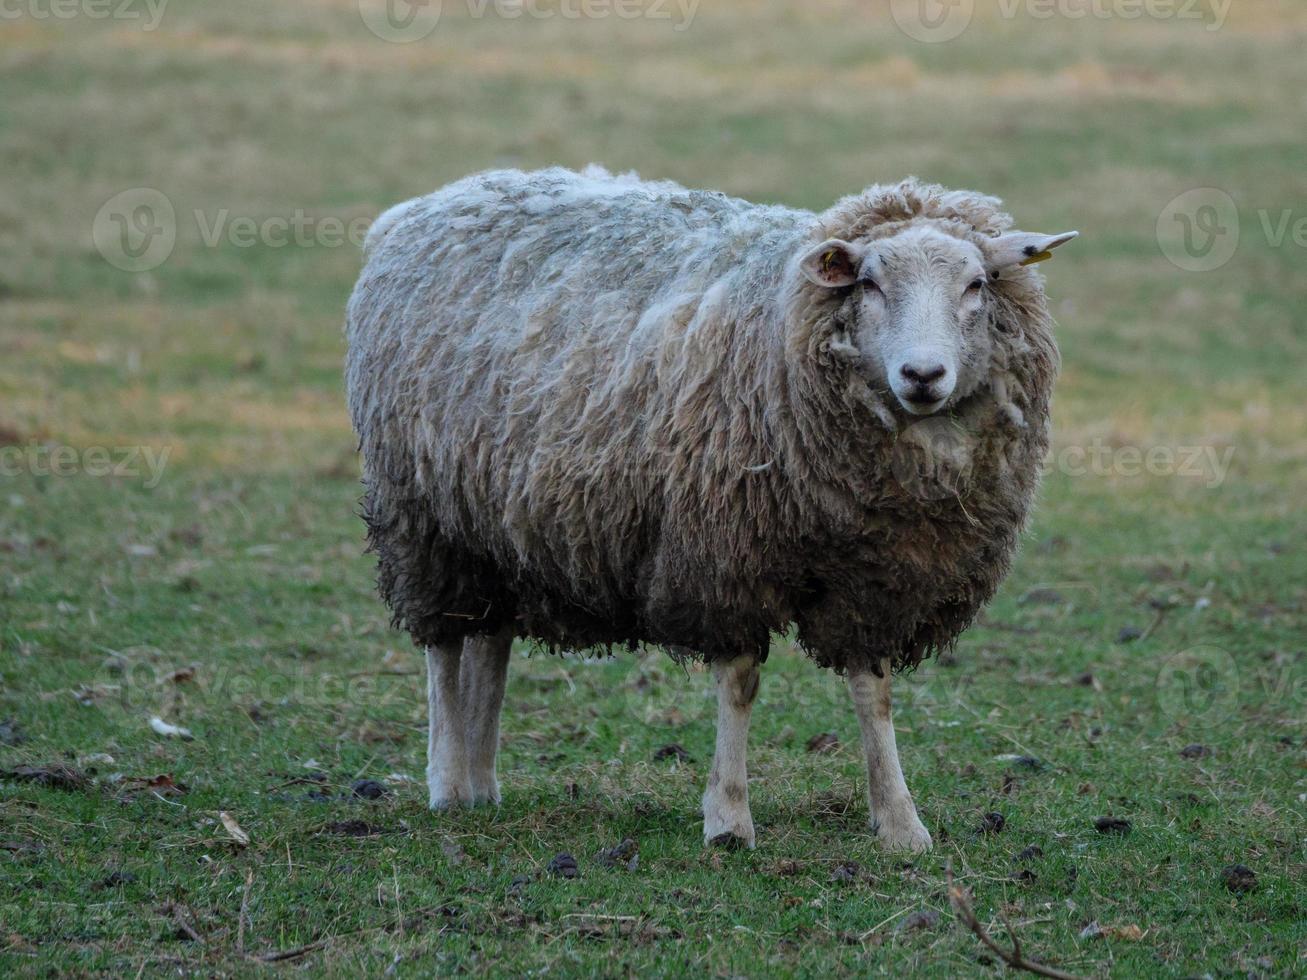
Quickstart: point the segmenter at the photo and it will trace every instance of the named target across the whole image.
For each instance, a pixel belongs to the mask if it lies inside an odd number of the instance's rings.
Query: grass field
[[[35,0],[0,20],[0,771],[0,973],[422,973],[979,976],[1006,971],[951,912],[944,885],[949,867],[1000,942],[1011,924],[1029,955],[1083,976],[1301,976],[1307,969],[1307,558],[1306,241],[1293,231],[1307,216],[1307,7],[1292,0],[1237,0],[1225,18],[1093,16],[1004,16],[982,3],[967,31],[943,44],[911,40],[876,3],[707,0],[683,31],[673,19],[471,16],[452,0],[429,37],[402,45],[371,34],[353,0],[170,0],[152,31],[139,19],[52,16]],[[1044,499],[1012,579],[954,656],[898,683],[900,752],[936,850],[914,861],[880,855],[867,831],[856,725],[839,683],[778,639],[766,668],[750,747],[756,852],[705,851],[696,807],[713,745],[710,679],[651,652],[605,661],[515,654],[506,709],[499,809],[435,816],[424,807],[425,708],[419,657],[387,624],[362,547],[357,460],[343,405],[341,320],[360,254],[338,235],[398,200],[487,166],[593,162],[813,209],[866,184],[911,174],[1002,195],[1025,229],[1085,233],[1047,268],[1064,360]],[[153,269],[127,273],[110,262],[115,195],[141,187],[164,194],[174,211],[175,248]],[[629,837],[639,844],[638,867],[605,867],[595,855]],[[1210,239],[1173,263],[1158,242],[1173,256],[1186,219]],[[189,742],[153,732],[153,715],[193,732]],[[576,856],[579,878],[548,872],[560,851]],[[1104,815],[1129,821],[1126,834],[1095,830]],[[301,226],[283,245],[279,221]]]

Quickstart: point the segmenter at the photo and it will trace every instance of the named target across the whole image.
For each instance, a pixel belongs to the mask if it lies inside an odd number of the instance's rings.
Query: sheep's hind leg
[[[460,677],[460,696],[463,713],[471,791],[473,803],[500,802],[500,796],[496,773],[500,718],[513,635],[511,628],[494,635],[468,637],[464,646]]]
[[[891,663],[887,660],[881,660],[882,677],[869,672],[849,673],[848,684],[860,726],[863,751],[866,758],[871,825],[882,845],[889,850],[923,852],[932,846],[931,836],[919,818],[900,767],[891,712]]]
[[[756,658],[746,656],[713,664],[718,700],[718,721],[715,754],[703,800],[705,842],[710,844],[755,846],[755,833],[749,807],[746,763],[748,731],[752,706],[758,691],[760,676]]]
[[[473,798],[467,758],[464,715],[460,694],[460,664],[464,644],[457,641],[427,648],[429,728],[427,777],[429,792],[429,804],[432,809],[442,809],[471,803]]]

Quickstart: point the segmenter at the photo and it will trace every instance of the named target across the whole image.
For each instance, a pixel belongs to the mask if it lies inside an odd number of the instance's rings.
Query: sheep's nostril
[[[944,377],[947,372],[945,365],[933,364],[908,363],[901,367],[901,374],[908,380],[923,386],[928,385]]]

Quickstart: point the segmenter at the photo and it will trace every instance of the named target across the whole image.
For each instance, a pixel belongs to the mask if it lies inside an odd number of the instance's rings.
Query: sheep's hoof
[[[756,846],[752,837],[747,839],[729,831],[727,831],[706,839],[705,844],[709,847],[732,851],[737,850],[752,849]]]
[[[747,811],[731,815],[723,813],[713,813],[710,807],[704,822],[704,838],[706,846],[728,849],[754,849],[756,842],[756,837],[751,817]]]
[[[457,783],[449,783],[438,780],[429,781],[429,809],[436,811],[443,811],[456,808],[469,807],[475,803],[475,798],[470,786],[467,782]]]
[[[473,805],[471,800],[454,797],[436,797],[432,796],[429,802],[429,809],[435,812],[442,812],[457,809],[470,807]]]
[[[471,780],[470,802],[472,806],[489,805],[499,806],[501,800],[500,792],[496,779],[492,776],[488,780],[474,776]]]
[[[923,853],[932,849],[933,843],[930,834],[917,816],[913,813],[910,819],[898,820],[883,820],[873,826],[881,847],[888,851],[897,852]]]

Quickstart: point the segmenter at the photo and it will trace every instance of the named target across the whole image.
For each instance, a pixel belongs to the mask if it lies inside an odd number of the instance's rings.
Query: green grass
[[[1239,2],[1221,32],[1174,22],[979,20],[950,45],[910,44],[881,16],[849,3],[707,2],[684,34],[657,23],[469,20],[453,2],[427,42],[392,47],[366,34],[353,3],[171,3],[154,34],[90,19],[0,21],[0,445],[28,460],[35,446],[167,449],[163,478],[46,475],[25,464],[0,477],[0,769],[65,764],[89,776],[77,790],[0,779],[0,973],[254,973],[275,967],[341,975],[462,973],[971,976],[1005,971],[948,908],[949,867],[1001,941],[1010,920],[1029,955],[1086,976],[1301,975],[1306,967],[1307,527],[1300,501],[1307,448],[1303,252],[1261,237],[1256,210],[1301,207],[1305,14],[1290,2]],[[1047,268],[1065,363],[1055,416],[1055,457],[1026,547],[1001,595],[948,659],[896,683],[902,763],[937,849],[912,861],[880,854],[868,832],[855,722],[839,683],[778,639],[764,673],[749,760],[757,851],[705,851],[697,808],[713,740],[711,685],[653,651],[610,660],[514,655],[504,723],[501,808],[435,816],[423,807],[424,706],[420,657],[388,626],[363,549],[354,443],[343,410],[340,319],[359,261],[353,247],[205,247],[192,217],[317,215],[348,221],[478,168],[591,162],[813,208],[868,183],[910,173],[1002,194],[1024,227],[1086,232]],[[1169,199],[1199,186],[1224,187],[1240,205],[1243,242],[1230,264],[1210,274],[1182,274],[1158,252],[1153,227]],[[181,218],[176,251],[158,270],[131,276],[108,265],[91,244],[91,220],[114,193],[141,185],[166,192]],[[1128,475],[1121,451],[1159,447],[1233,450],[1228,473]],[[1117,466],[1083,473],[1055,465],[1060,452],[1103,445]],[[636,870],[604,868],[595,854],[629,836],[640,844]],[[1257,873],[1254,891],[1230,892],[1221,872],[1237,862]],[[194,741],[163,740],[148,727],[154,714],[193,730]],[[545,868],[560,851],[576,855],[581,877],[564,881]],[[356,779],[384,782],[384,800],[350,800]],[[1125,836],[1095,831],[1104,814],[1131,821]],[[186,790],[153,794],[143,782],[164,774]],[[897,928],[921,909],[940,913],[925,929]],[[805,749],[823,731],[840,741],[830,754]],[[1001,834],[977,833],[990,812],[1005,817]],[[251,836],[233,843],[220,811]],[[691,759],[654,761],[673,742]]]

